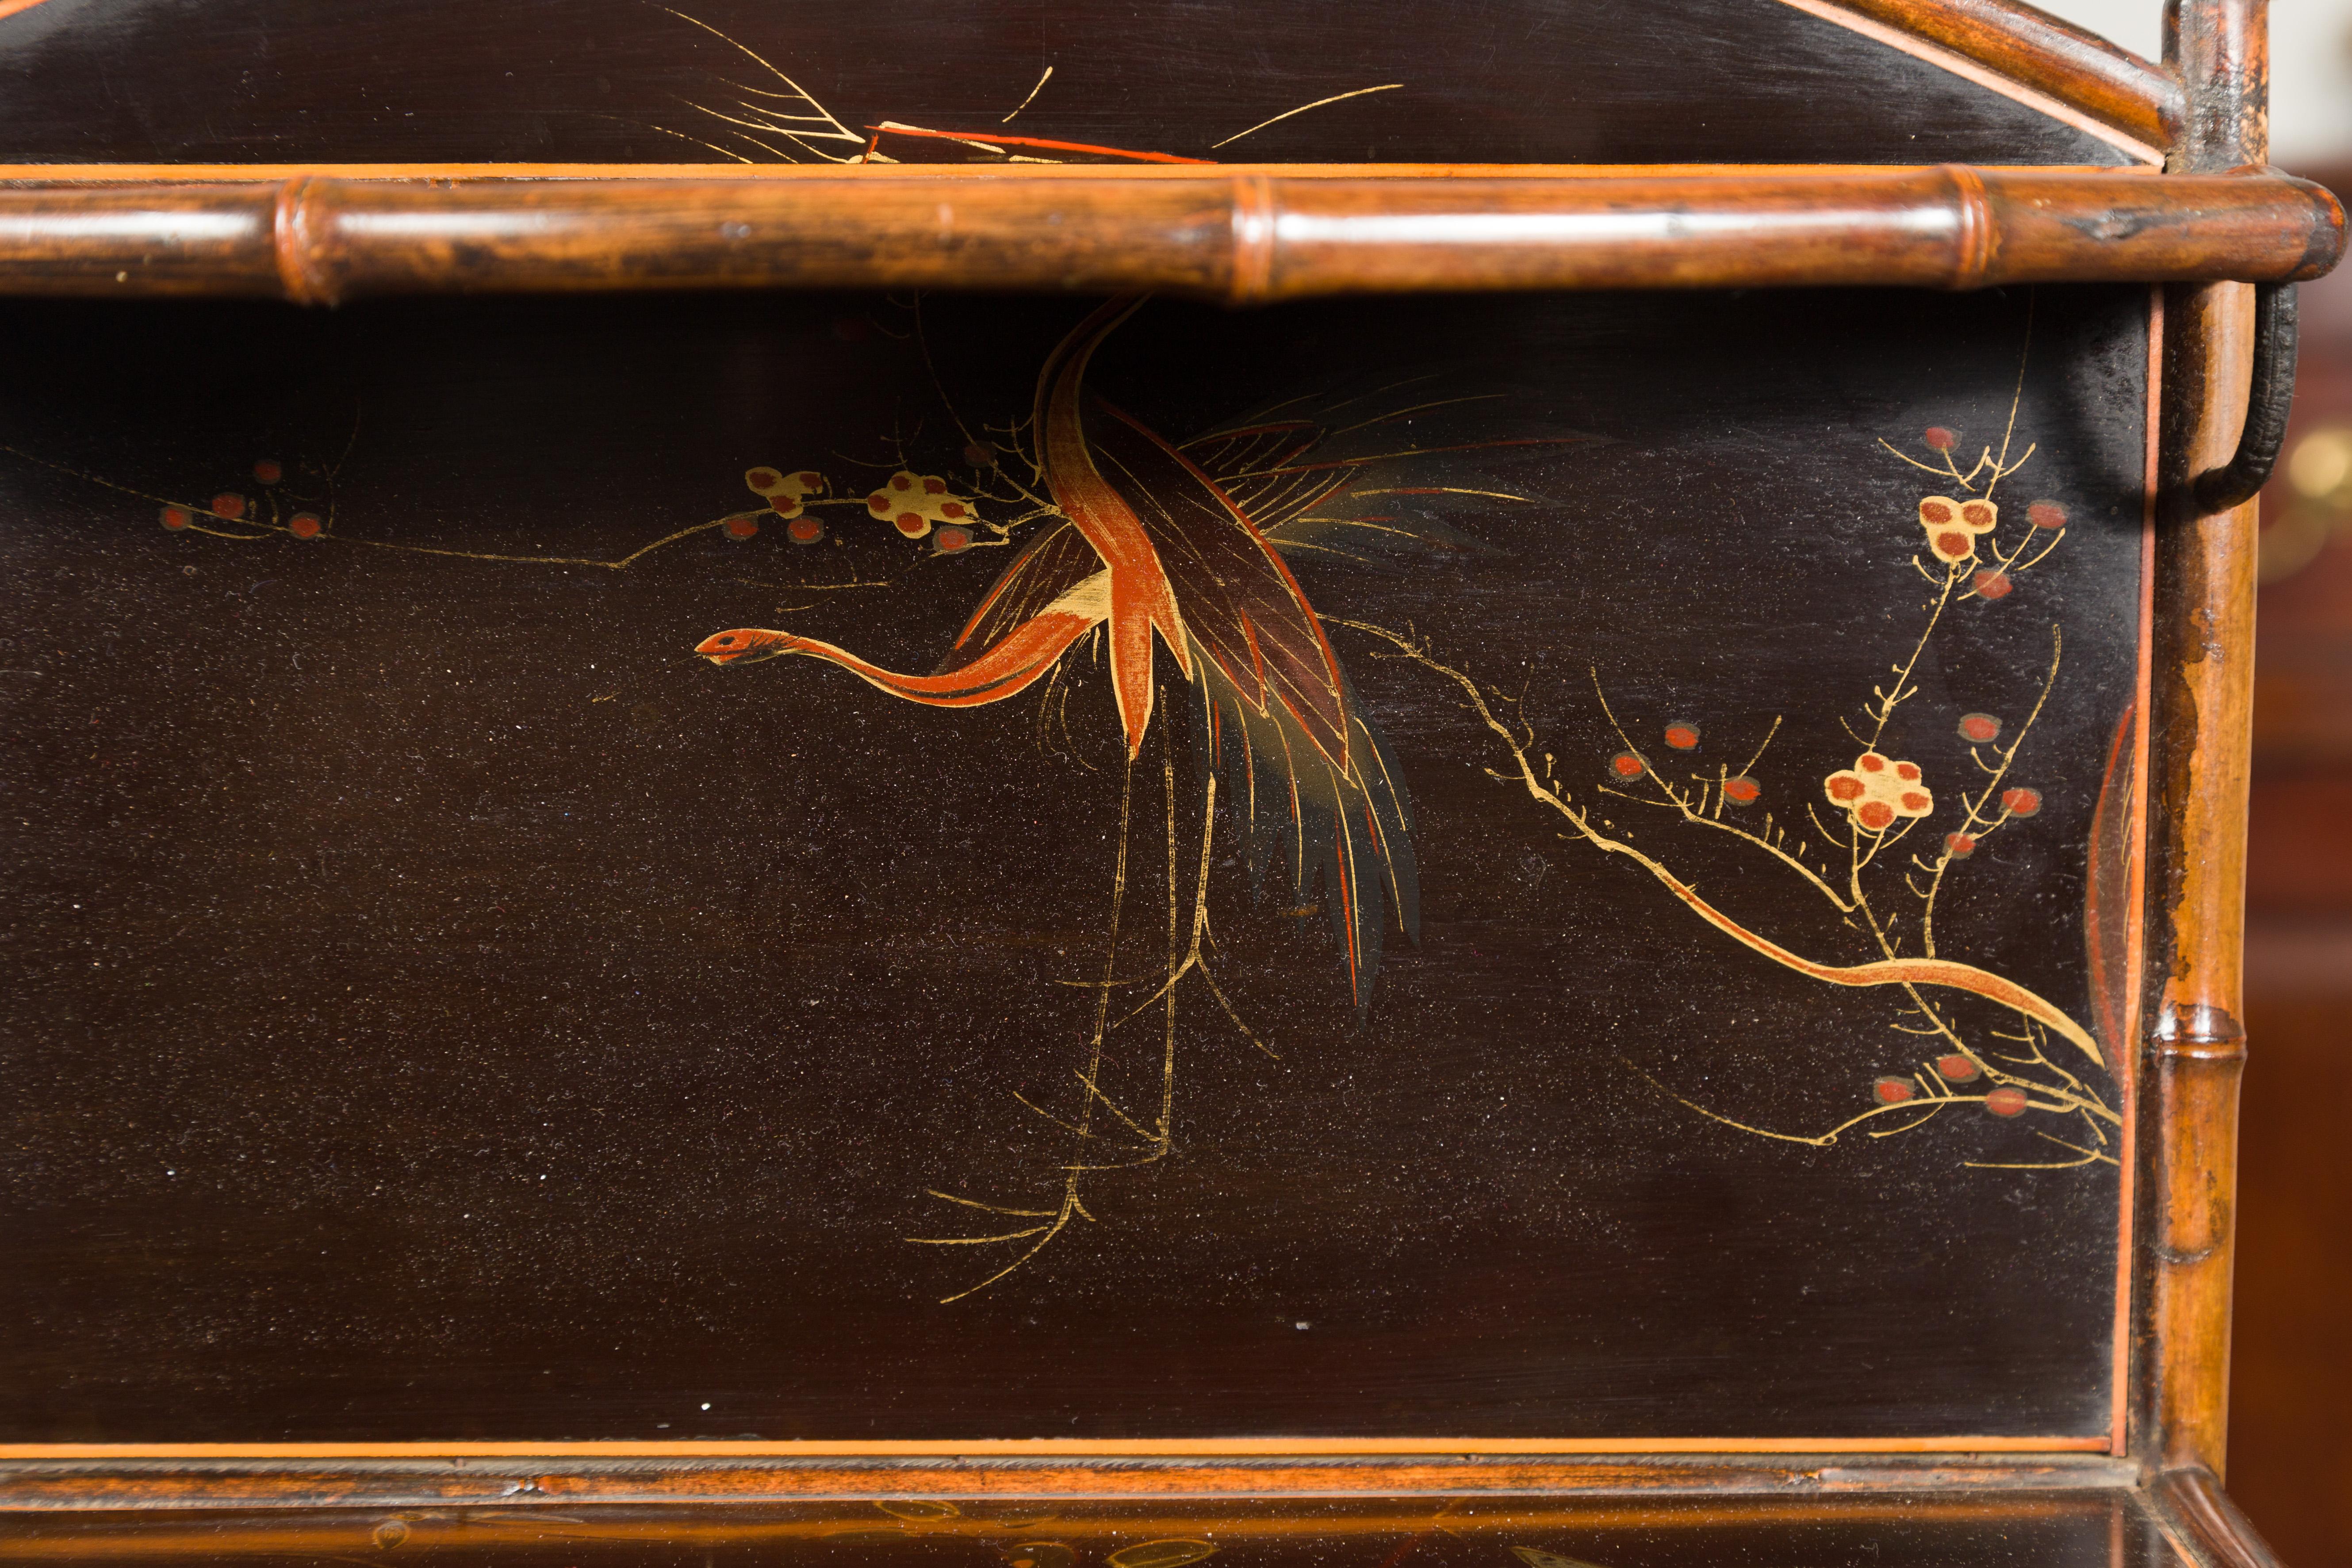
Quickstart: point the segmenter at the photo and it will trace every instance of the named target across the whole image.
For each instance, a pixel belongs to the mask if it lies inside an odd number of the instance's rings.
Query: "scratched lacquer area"
[[[1952,299],[1868,294],[1379,302],[1232,315],[1160,302],[840,299],[396,305],[318,317],[236,308],[12,310],[5,323],[5,510],[9,1109],[0,1428],[9,1441],[1261,1436],[2098,1436],[2109,1429],[2141,576],[2147,295],[2053,289]]]

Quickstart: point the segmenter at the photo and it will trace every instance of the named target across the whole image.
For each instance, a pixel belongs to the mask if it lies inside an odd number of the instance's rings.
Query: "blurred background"
[[[2251,1052],[2244,1089],[2229,1489],[2290,1568],[2352,1563],[2352,1149],[2343,1113],[2352,1107],[2352,265],[2301,290],[2302,336],[2297,399],[2284,460],[2263,499],[2248,935],[2247,1016]],[[2273,162],[2352,199],[2352,0],[2273,0]],[[2160,54],[2160,0],[2040,0],[2045,8],[2152,59]]]

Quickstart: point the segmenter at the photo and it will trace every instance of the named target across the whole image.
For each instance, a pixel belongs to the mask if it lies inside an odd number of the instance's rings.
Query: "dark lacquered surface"
[[[990,1219],[925,1194],[1050,1206],[1071,1145],[1012,1095],[1072,1116],[1110,900],[1124,766],[1107,679],[1080,647],[1055,688],[961,711],[917,708],[809,658],[715,670],[689,650],[720,627],[781,625],[927,671],[1006,552],[936,556],[855,510],[825,513],[833,544],[700,531],[614,569],[479,560],[488,553],[610,559],[754,501],[738,477],[755,461],[869,481],[853,458],[968,476],[901,307],[820,299],[369,308],[12,310],[5,327],[7,763],[8,1270],[0,1295],[7,1440],[1115,1436],[1255,1434],[2095,1436],[2108,1428],[2116,1169],[2028,1170],[2084,1125],[1962,1107],[1907,1134],[1812,1147],[1734,1131],[1672,1096],[1759,1127],[1818,1134],[1922,1058],[1890,993],[1818,986],[1706,927],[1639,868],[1564,837],[1450,684],[1344,626],[1330,635],[1412,793],[1423,928],[1417,946],[1392,933],[1361,1021],[1323,917],[1293,918],[1281,871],[1254,901],[1227,795],[1212,871],[1213,972],[1264,1056],[1193,980],[1180,989],[1170,1157],[1087,1179],[1091,1215],[995,1288],[944,1306],[1013,1254],[901,1239],[986,1234]],[[1387,303],[1237,314],[1154,304],[1105,342],[1090,374],[1140,419],[1182,435],[1300,395],[1373,451],[1525,440],[1373,468],[1403,526],[1446,525],[1400,551],[1297,552],[1298,580],[1325,616],[1416,630],[1533,729],[1561,784],[1738,917],[1830,963],[1875,956],[1817,895],[1749,847],[1599,791],[1617,750],[1594,686],[1650,752],[1670,721],[1701,730],[1691,769],[1740,768],[1780,714],[1757,805],[1799,822],[1857,748],[1840,726],[1919,632],[1918,474],[1884,449],[1937,425],[1997,443],[2018,377],[2023,293]],[[2001,494],[2069,508],[2063,547],[2002,600],[1958,603],[1885,745],[1944,792],[1970,782],[1959,713],[2025,717],[2063,627],[2065,662],[2019,766],[2042,805],[1950,875],[1940,950],[2013,978],[2106,1033],[2084,946],[2092,823],[2136,670],[2145,294],[2043,289],[2016,426],[2041,450]],[[1160,716],[1135,765],[1123,979],[1164,964],[1170,858],[1189,901],[1202,781],[1186,726]],[[967,420],[1013,421],[1076,303],[967,300],[926,308],[931,355]],[[347,447],[330,536],[237,541],[159,528],[154,496],[200,502],[273,456],[303,489]],[[1113,1036],[1103,1082],[1149,1119],[1162,1067],[1158,1008]],[[1975,1039],[2015,1016],[1953,993]]]
[[[772,7],[729,0],[669,8],[622,1],[481,6],[457,0],[400,0],[353,9],[263,0],[122,6],[93,0],[51,0],[0,22],[0,162],[803,161],[859,152],[858,140],[790,143],[776,129],[866,134],[884,123],[1199,158],[1293,161],[2127,163],[2112,143],[1780,0],[1676,0],[1672,4],[1447,4],[1385,13],[1381,26],[1335,28],[1316,5],[1044,5]],[[971,154],[965,145],[893,134],[880,150],[904,161]],[[1240,133],[1308,103],[1375,87],[1382,89]],[[1086,159],[1084,152],[1003,143],[1004,155]],[[787,122],[761,116],[819,110],[835,123]]]
[[[17,1516],[0,1524],[0,1558],[103,1563],[195,1558],[222,1563],[389,1561],[546,1563],[883,1563],[1176,1568],[1179,1563],[1405,1565],[1492,1564],[1498,1568],[1917,1568],[1959,1563],[1999,1568],[2153,1568],[2180,1561],[2130,1498],[2093,1494],[2012,1497],[1942,1493],[1864,1500],[1730,1499],[1582,1504],[1449,1499],[1370,1504],[1290,1501],[1207,1505],[1181,1500],[1131,1506],[1043,1500],[973,1502],[916,1500],[693,1510],[623,1508],[476,1510]]]

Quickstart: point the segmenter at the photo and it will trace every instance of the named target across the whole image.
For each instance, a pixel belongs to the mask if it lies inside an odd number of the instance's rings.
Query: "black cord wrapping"
[[[2295,286],[2290,283],[2256,284],[2256,331],[2248,405],[2238,449],[2228,465],[2201,473],[2193,483],[2193,496],[2199,515],[2210,515],[2233,509],[2252,499],[2271,475],[2282,447],[2293,399],[2297,348]]]

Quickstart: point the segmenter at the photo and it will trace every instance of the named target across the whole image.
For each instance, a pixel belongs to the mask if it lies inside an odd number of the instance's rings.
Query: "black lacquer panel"
[[[1328,6],[1207,0],[1150,7],[1033,0],[962,8],[577,0],[484,5],[433,0],[326,7],[283,0],[49,0],[0,21],[0,162],[814,162],[875,151],[903,161],[952,159],[1336,161],[2124,163],[2116,144],[1781,0],[1559,3],[1487,0],[1383,8],[1378,26],[1332,27]]]
[[[1854,293],[1350,302],[1240,314],[1156,302],[1080,331],[1083,301],[819,298],[377,305],[318,316],[263,307],[10,307],[1,326],[7,1082],[0,1435],[16,1441],[1240,1436],[2099,1436],[2109,1423],[2120,1100],[2102,1059],[2121,1033],[2147,384],[2144,291],[2053,289],[1957,297]],[[1122,506],[1168,563],[1176,637],[1149,628],[1150,700],[1120,661],[1150,582],[1092,579]],[[1069,517],[1072,587],[1046,552],[950,655],[1007,560]],[[713,665],[696,645],[738,627],[787,633],[790,656]]]

